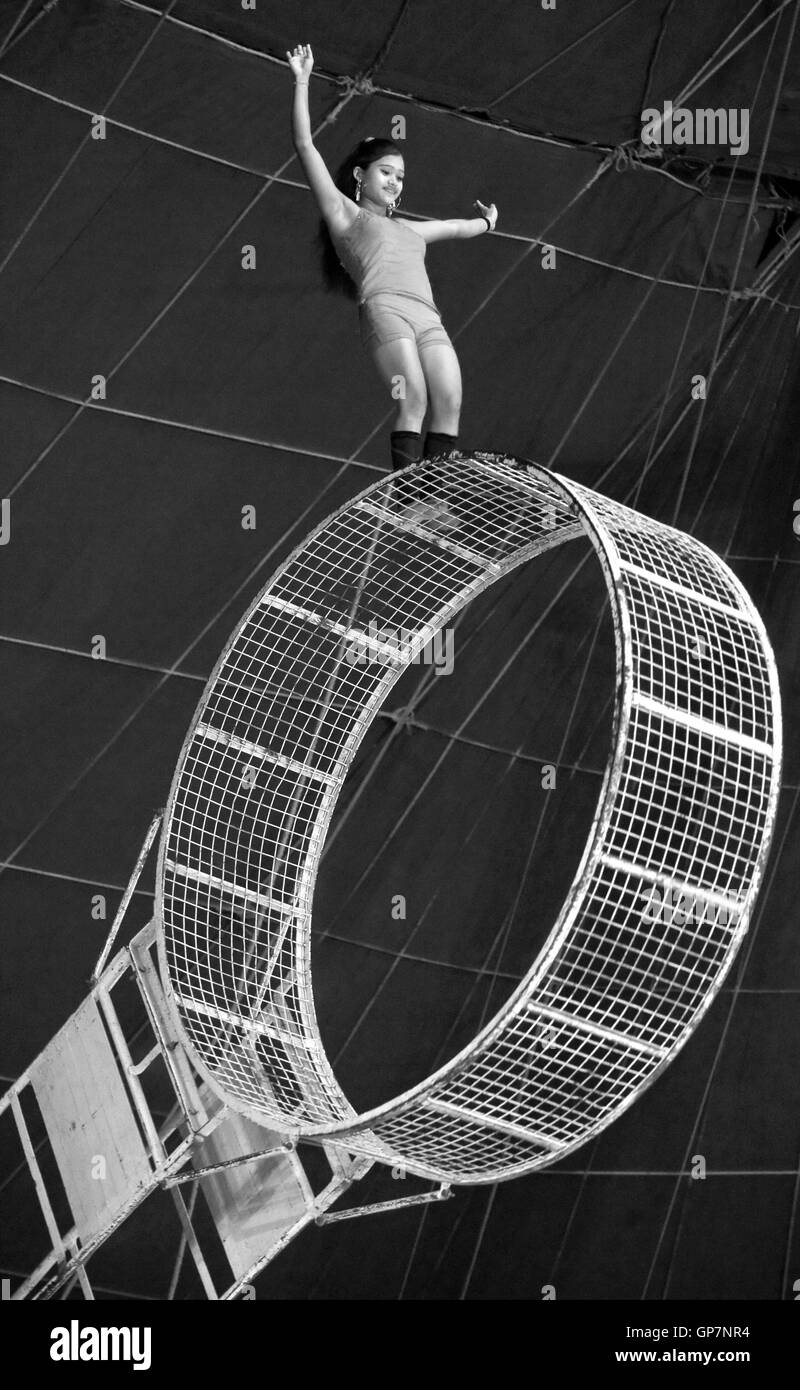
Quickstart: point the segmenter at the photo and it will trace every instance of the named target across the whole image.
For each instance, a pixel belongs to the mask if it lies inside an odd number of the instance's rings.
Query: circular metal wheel
[[[533,463],[498,454],[462,453],[419,464],[370,486],[319,525],[279,568],[242,618],[213,671],[182,750],[164,819],[156,884],[161,964],[184,1037],[200,1072],[226,1102],[265,1125],[296,1137],[325,1136],[355,1152],[449,1184],[497,1181],[549,1164],[595,1135],[633,1102],[684,1044],[720,988],[748,925],[772,837],[780,777],[782,720],[774,658],[761,620],[742,585],[718,556],[700,542]],[[569,894],[541,952],[507,1001],[467,1047],[419,1085],[361,1115],[347,1101],[325,1056],[311,995],[311,913],[316,874],[334,806],[360,742],[392,686],[431,638],[479,593],[541,552],[584,534],[591,540],[605,577],[615,634],[617,669],[612,747],[591,831]],[[393,569],[388,593],[384,573],[379,594],[387,626],[416,634],[410,646],[386,650],[363,622],[383,556]],[[369,659],[348,660],[354,642]]]

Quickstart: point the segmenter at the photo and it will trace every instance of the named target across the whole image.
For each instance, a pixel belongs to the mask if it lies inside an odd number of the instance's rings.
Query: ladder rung
[[[387,644],[382,644],[372,639],[358,626],[349,625],[330,618],[323,614],[272,594],[266,594],[262,600],[262,605],[273,607],[300,620],[325,629],[345,639],[352,640],[358,639],[370,644],[374,648],[386,656],[395,655],[394,649]]]
[[[265,895],[180,863],[168,857],[165,861],[166,868],[177,875],[202,883],[228,893],[237,898],[241,898],[256,905],[281,914],[293,914],[295,910],[294,905],[284,903]]]
[[[753,626],[753,621],[747,613],[734,605],[693,589],[667,577],[654,573],[632,561],[620,559],[619,564],[622,570],[645,580],[655,586],[661,587],[680,597],[686,598],[698,604],[726,614],[749,626]]]
[[[563,1143],[518,1125],[455,1105],[450,1102],[436,1099],[429,1099],[421,1102],[426,1109],[432,1109],[468,1121],[473,1124],[487,1128],[515,1137],[553,1152],[559,1152],[563,1147]]]
[[[577,1017],[567,1012],[556,1009],[550,1006],[531,1001],[527,1007],[529,1012],[568,1026],[629,1050],[651,1056],[659,1061],[668,1055],[669,1049]]]
[[[220,1022],[231,1024],[245,1033],[254,1033],[270,1037],[290,1046],[306,1049],[306,1038],[301,1032],[297,1034],[279,1029],[261,1021],[256,1022],[228,1010],[175,993],[175,999],[183,1007],[203,1016],[212,1018]]]
[[[330,774],[300,761],[274,751],[259,744],[225,732],[205,723],[199,723],[195,730],[195,735],[207,741],[216,742],[252,757],[275,764],[309,779],[321,782],[326,785],[335,785],[339,779],[335,774]]]
[[[683,896],[725,909],[730,914],[741,914],[744,905],[741,900],[731,895],[722,894],[650,869],[631,861],[607,854],[601,854],[598,862],[609,868],[671,890]]]
[[[394,512],[384,508],[368,499],[362,499],[357,505],[360,510],[364,510],[398,529],[419,535],[489,574],[500,574],[501,568],[497,562],[489,560],[484,556],[432,530],[427,529],[424,522],[406,519]],[[424,498],[416,499],[424,503]]]
[[[749,735],[737,732],[712,721],[666,704],[635,690],[632,697],[633,705],[671,722],[709,736],[717,740],[756,752],[770,759],[775,758],[775,751],[772,745]]]

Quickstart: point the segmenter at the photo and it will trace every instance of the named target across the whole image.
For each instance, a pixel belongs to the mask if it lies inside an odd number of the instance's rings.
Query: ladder
[[[266,1129],[226,1106],[199,1076],[178,1036],[164,992],[157,961],[154,918],[100,972],[87,998],[0,1102],[0,1123],[9,1121],[17,1164],[1,1195],[11,1210],[3,1226],[24,1225],[29,1240],[35,1216],[43,1248],[35,1268],[14,1286],[7,1280],[2,1293],[14,1299],[66,1297],[77,1288],[87,1300],[95,1298],[87,1266],[94,1254],[140,1205],[159,1190],[168,1190],[177,1213],[175,1262],[166,1298],[175,1298],[188,1251],[207,1299],[254,1297],[251,1280],[304,1228],[317,1220],[373,1163],[330,1144],[321,1145],[330,1177],[315,1194],[292,1135]]]

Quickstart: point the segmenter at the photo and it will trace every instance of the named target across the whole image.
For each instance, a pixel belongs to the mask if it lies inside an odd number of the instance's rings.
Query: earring
[[[355,201],[360,203],[361,193],[361,179],[356,178],[356,184]]]

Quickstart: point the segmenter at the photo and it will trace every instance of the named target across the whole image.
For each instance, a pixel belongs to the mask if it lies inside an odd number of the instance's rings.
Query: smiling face
[[[387,207],[397,199],[402,192],[404,177],[404,161],[402,155],[389,152],[366,167],[356,166],[356,178],[361,177],[361,205],[385,215]]]

